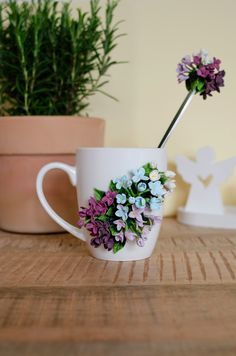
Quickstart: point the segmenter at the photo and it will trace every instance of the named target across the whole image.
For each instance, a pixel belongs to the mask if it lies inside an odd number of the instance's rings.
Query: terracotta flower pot
[[[103,146],[104,142],[104,130],[105,124],[104,120],[95,118],[87,118],[67,116],[42,116],[22,117],[0,117],[0,228],[13,232],[28,233],[47,233],[63,231],[46,213],[39,202],[36,192],[35,183],[38,172],[42,166],[51,161],[60,161],[74,165],[76,147],[96,147]],[[49,203],[62,217],[74,224],[78,221],[77,210],[76,194],[74,189],[71,185],[66,174],[58,170],[49,173],[45,180],[45,189]]]

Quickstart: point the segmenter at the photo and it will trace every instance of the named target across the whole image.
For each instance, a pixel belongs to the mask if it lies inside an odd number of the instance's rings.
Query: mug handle
[[[82,241],[86,241],[86,237],[80,229],[74,226],[67,222],[56,213],[51,207],[47,201],[44,194],[43,189],[43,183],[44,177],[49,170],[56,169],[60,169],[67,173],[70,179],[72,185],[75,186],[76,184],[76,168],[73,166],[58,162],[53,162],[48,164],[47,164],[41,168],[37,176],[36,185],[36,189],[38,197],[43,207],[51,218],[58,224],[67,231],[76,237],[82,240]]]

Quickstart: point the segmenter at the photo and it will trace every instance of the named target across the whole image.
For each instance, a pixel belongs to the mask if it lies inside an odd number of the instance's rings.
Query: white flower
[[[209,56],[207,51],[203,49],[201,49],[199,55],[200,56],[202,60],[202,64],[205,65],[212,63],[212,60]]]
[[[158,172],[158,170],[152,170],[154,171],[150,172],[149,177],[151,181],[155,181],[159,180],[160,176]]]
[[[165,176],[168,178],[172,178],[176,176],[176,173],[172,171],[168,170],[165,172]]]
[[[164,184],[165,188],[171,192],[173,191],[176,186],[175,181],[169,181]]]
[[[153,161],[152,163],[151,161],[151,168],[155,169],[156,167],[157,169],[157,163]]]

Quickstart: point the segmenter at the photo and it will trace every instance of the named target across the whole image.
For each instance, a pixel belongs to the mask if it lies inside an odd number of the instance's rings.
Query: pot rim
[[[74,154],[76,150],[79,146],[103,146],[105,125],[105,120],[100,118],[89,118],[78,116],[68,116],[8,116],[0,117],[0,155],[39,154]]]

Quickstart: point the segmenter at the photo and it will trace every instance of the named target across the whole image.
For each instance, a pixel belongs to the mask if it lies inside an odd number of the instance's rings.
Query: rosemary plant
[[[107,0],[104,19],[102,20],[99,0],[90,0],[90,11],[85,12],[78,8],[75,16],[72,16],[71,4],[67,2],[60,4],[53,0],[31,0],[19,2],[18,0],[7,0],[0,3],[0,115],[74,115],[79,114],[89,105],[88,98],[98,91],[110,96],[101,89],[108,81],[108,69],[119,62],[111,60],[111,53],[117,44],[115,40],[122,35],[117,33],[119,22],[114,24],[114,13],[119,0]]]

